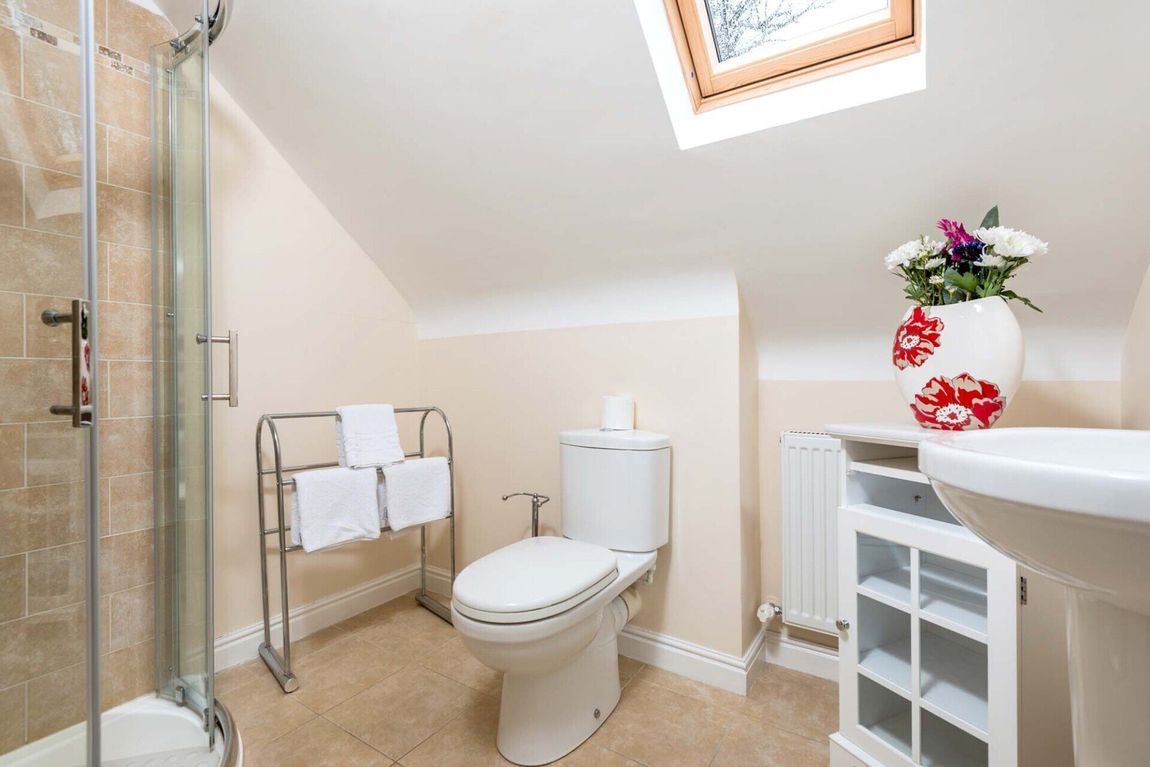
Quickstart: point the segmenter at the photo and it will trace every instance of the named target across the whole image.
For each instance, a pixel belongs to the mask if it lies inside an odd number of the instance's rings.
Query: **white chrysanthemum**
[[[991,268],[1002,267],[1005,263],[1005,259],[989,249],[988,250],[984,250],[980,257],[980,265],[984,267]]]
[[[927,260],[923,265],[924,270],[932,270],[946,263],[946,259],[942,257],[937,257]]]
[[[888,254],[885,259],[885,264],[887,269],[892,272],[896,271],[900,268],[908,265],[917,258],[922,243],[918,240],[912,240],[900,246]]]
[[[929,283],[932,285],[940,285],[944,283],[944,277],[941,275],[932,275],[929,279]]]
[[[1048,251],[1048,244],[1025,232],[999,226],[1000,227],[980,228],[973,233],[976,238],[992,249],[997,256],[1009,258],[1031,258],[1035,256],[1044,256]]]
[[[910,266],[927,259],[932,259],[940,253],[946,244],[926,237],[916,240],[909,241],[893,251],[886,257],[885,262],[887,269],[893,272],[902,267]],[[918,268],[935,268],[925,264],[918,264]]]

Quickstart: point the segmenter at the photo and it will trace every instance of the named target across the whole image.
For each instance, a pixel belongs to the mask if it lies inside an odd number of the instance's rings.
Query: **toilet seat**
[[[460,573],[453,586],[453,603],[458,612],[474,620],[490,623],[515,624],[536,621],[565,612],[603,590],[619,576],[615,552],[597,545],[563,538],[545,536],[522,540],[491,553],[471,564]]]

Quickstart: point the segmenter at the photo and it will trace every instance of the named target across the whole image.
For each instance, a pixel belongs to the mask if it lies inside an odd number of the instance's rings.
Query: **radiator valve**
[[[768,602],[761,605],[757,611],[757,617],[762,623],[766,623],[782,615],[782,606],[774,602]]]

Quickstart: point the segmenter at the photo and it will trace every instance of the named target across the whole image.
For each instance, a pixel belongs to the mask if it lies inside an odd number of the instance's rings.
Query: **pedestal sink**
[[[946,434],[927,438],[919,448],[920,470],[929,477],[941,500],[967,527],[1005,555],[1068,586],[1067,610],[1075,755],[1078,767],[1133,767],[1150,764],[1150,432],[1082,429],[1022,428]]]

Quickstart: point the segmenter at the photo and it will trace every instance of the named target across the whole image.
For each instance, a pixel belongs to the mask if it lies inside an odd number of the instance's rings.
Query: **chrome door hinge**
[[[1019,581],[1019,600],[1021,605],[1026,605],[1028,601],[1028,587],[1027,578],[1024,576],[1020,576]]]

